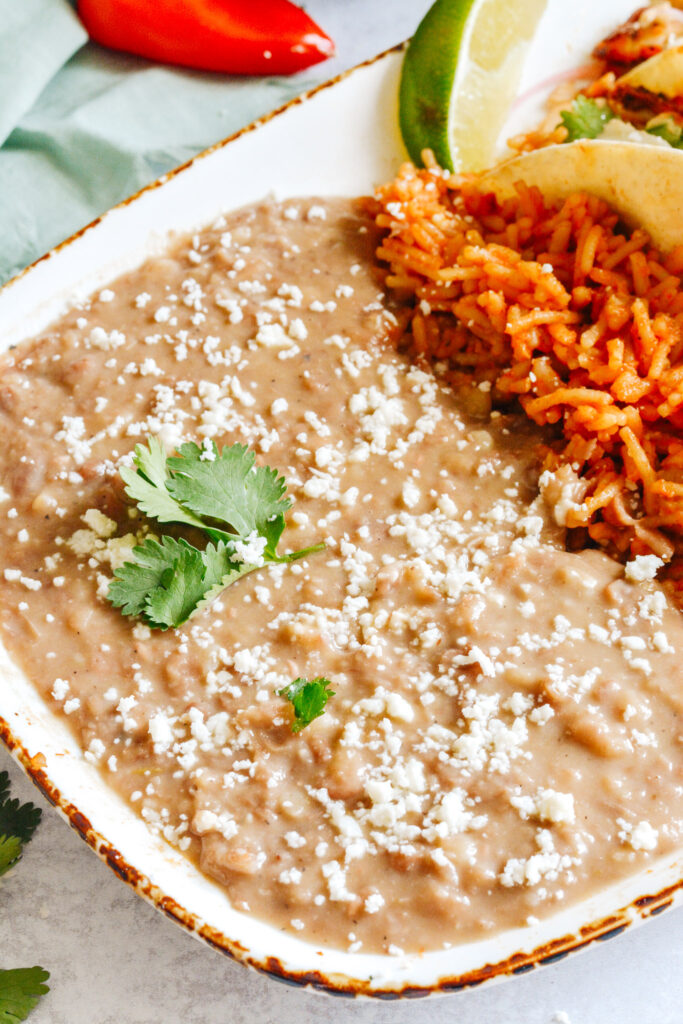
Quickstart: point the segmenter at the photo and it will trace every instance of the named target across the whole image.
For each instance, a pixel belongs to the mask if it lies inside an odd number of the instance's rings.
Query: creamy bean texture
[[[557,480],[538,481],[535,454],[540,435],[513,415],[474,420],[453,393],[394,351],[401,317],[379,288],[372,257],[376,238],[358,203],[306,199],[240,210],[105,288],[38,338],[4,355],[0,375],[0,630],[3,641],[52,706],[66,716],[85,753],[149,825],[224,886],[234,906],[319,943],[352,950],[397,952],[436,949],[547,915],[680,846],[683,826],[681,616],[656,580],[653,560],[639,558],[624,568],[596,551],[568,553],[555,514],[567,497]],[[123,616],[105,600],[110,578],[143,536],[162,531],[138,514],[124,494],[118,468],[148,436],[160,437],[170,453],[184,441],[248,444],[287,480],[294,503],[281,544],[286,551],[325,540],[327,549],[293,565],[267,567],[238,582],[179,630],[161,633]],[[297,677],[328,677],[335,692],[322,716],[295,735],[291,707],[277,692]]]

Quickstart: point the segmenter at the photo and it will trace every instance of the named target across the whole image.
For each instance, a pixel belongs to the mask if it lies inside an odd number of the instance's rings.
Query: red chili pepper
[[[239,74],[289,74],[324,60],[334,53],[334,43],[305,12],[287,0],[78,0],[78,12],[91,38],[104,46],[166,63],[219,72]]]

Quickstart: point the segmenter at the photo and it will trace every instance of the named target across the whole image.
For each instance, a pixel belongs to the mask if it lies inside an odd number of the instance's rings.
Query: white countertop
[[[681,1024],[683,1020],[683,910],[666,912],[646,926],[509,982],[433,1000],[396,1003],[336,1000],[287,987],[237,965],[201,944],[135,896],[85,846],[53,811],[46,808],[42,825],[20,863],[0,881],[0,966],[7,968],[40,964],[51,972],[51,991],[30,1017],[31,1024],[276,1024],[323,1024],[331,1019],[364,1024],[550,1024]],[[409,35],[429,3],[424,0],[312,0],[306,8],[335,37],[339,56],[316,69],[320,81]],[[0,750],[0,770],[9,769],[15,796],[45,804],[4,750]]]

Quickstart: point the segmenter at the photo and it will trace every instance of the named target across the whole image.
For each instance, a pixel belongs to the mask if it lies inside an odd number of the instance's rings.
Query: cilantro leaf
[[[41,997],[47,993],[49,989],[46,983],[51,975],[41,967],[36,966],[29,968],[22,968],[10,970],[0,970],[0,1024],[16,1024],[25,1020],[38,1003]]]
[[[161,443],[156,438],[149,438],[147,448],[143,445],[136,445],[134,459],[135,468],[121,467],[121,477],[126,485],[125,490],[127,495],[137,503],[138,507],[144,514],[161,522],[177,522],[202,528],[204,523],[172,498],[167,488],[168,480],[167,461],[165,451]]]
[[[560,112],[561,119],[568,132],[567,143],[584,138],[593,139],[600,135],[606,123],[614,117],[612,110],[607,106],[582,95],[578,95],[573,102],[572,109]]]
[[[645,130],[650,134],[664,139],[672,148],[683,149],[683,126],[679,125],[671,117],[667,119],[654,124],[647,126]]]
[[[327,678],[318,677],[310,681],[300,677],[277,692],[292,704],[295,718],[292,724],[292,733],[298,733],[315,719],[321,716],[330,697],[334,696],[335,692],[330,689],[332,684]]]
[[[31,803],[21,804],[19,799],[9,799],[9,774],[4,770],[0,775],[0,876],[6,873],[21,857],[24,845],[30,841],[40,822],[42,810]]]
[[[160,542],[150,538],[132,550],[136,560],[118,568],[109,588],[108,598],[115,607],[121,607],[124,614],[141,616],[146,623],[153,628],[166,629],[180,626],[228,585],[259,566],[235,562],[232,547],[222,542],[216,545],[209,544],[203,552],[187,542],[164,535]]]
[[[240,564],[234,553],[233,545],[220,542],[216,544],[208,544],[203,553],[203,557],[206,574],[205,578],[208,585],[212,588],[226,577],[240,571]],[[249,569],[254,568],[249,565]]]
[[[144,619],[152,626],[163,629],[183,624],[190,616],[205,593],[204,580],[204,564],[201,551],[187,544],[181,550],[178,556],[163,572],[156,587],[152,589],[145,600],[144,611]]]
[[[201,610],[225,588],[238,579],[268,563],[290,563],[322,549],[323,543],[280,556],[276,548],[285,527],[285,513],[291,505],[284,478],[271,468],[256,466],[254,453],[239,443],[219,450],[213,441],[202,447],[194,443],[183,444],[175,457],[167,458],[160,442],[150,437],[147,446],[136,445],[134,461],[136,469],[124,468],[121,472],[128,496],[135,500],[141,512],[162,522],[174,522],[200,528],[209,542],[203,550],[183,540],[164,535],[160,541],[150,537],[133,549],[133,559],[117,568],[106,598],[125,615],[140,616],[150,627],[164,630],[182,625],[192,615]]]
[[[209,543],[202,554],[205,567],[205,576],[204,580],[207,587],[206,600],[212,591],[215,595],[238,578],[263,567],[259,564],[252,564],[241,562],[234,552],[234,546],[230,543],[219,542],[215,545]]]
[[[202,611],[228,586],[235,582],[241,577],[259,569],[261,565],[253,565],[236,561],[232,545],[220,542],[216,545],[209,544],[202,554],[206,567],[204,582],[206,590],[202,598],[196,606],[196,611]]]
[[[0,876],[4,875],[22,856],[23,845],[20,838],[14,835],[6,836],[2,835],[0,838]]]
[[[9,835],[18,837],[21,842],[25,844],[29,842],[36,830],[40,822],[42,814],[42,810],[31,803],[21,804],[18,799],[5,799],[0,806],[0,835]]]
[[[144,616],[149,624],[162,629],[182,625],[196,609],[206,592],[205,576],[206,566],[201,551],[186,543],[181,549],[177,558],[163,572],[158,584],[147,596],[144,608]]]
[[[266,539],[268,553],[272,558],[285,525],[284,514],[291,505],[290,499],[284,497],[286,486],[284,478],[268,467],[254,466],[254,452],[239,444],[223,448],[221,453],[212,441],[211,459],[206,458],[207,451],[190,442],[180,447],[178,456],[167,459],[172,476],[166,487],[174,498],[197,515],[224,523],[231,528],[230,533],[237,538],[246,538],[255,532]]]
[[[9,799],[9,776],[7,771],[2,771],[0,775],[0,840],[18,839],[19,844],[25,844],[30,841],[41,820],[42,810],[31,803],[21,804],[18,799]]]
[[[133,549],[134,562],[127,562],[117,569],[108,591],[108,599],[116,607],[120,607],[125,615],[138,615],[143,612],[149,594],[162,584],[162,580],[179,560],[183,544],[166,534],[160,542],[149,538]]]
[[[21,857],[24,845],[30,841],[40,821],[42,811],[31,803],[21,804],[18,799],[10,799],[9,774],[3,770],[0,774],[0,876],[4,875]],[[0,969],[0,1024],[17,1024],[25,1019],[48,989],[46,984],[49,974],[40,967],[10,970]]]

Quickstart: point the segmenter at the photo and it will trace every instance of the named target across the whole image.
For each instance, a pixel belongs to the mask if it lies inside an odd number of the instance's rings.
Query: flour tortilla
[[[516,182],[521,180],[530,186],[537,186],[545,197],[550,200],[563,199],[575,192],[591,193],[608,202],[630,226],[644,228],[658,249],[667,252],[683,242],[683,151],[673,148],[595,139],[545,147],[508,160],[482,175],[482,184],[502,197],[512,194]]]

